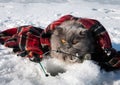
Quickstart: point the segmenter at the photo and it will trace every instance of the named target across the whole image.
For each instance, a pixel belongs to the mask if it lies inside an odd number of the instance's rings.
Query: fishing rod
[[[48,74],[47,73],[41,62],[39,62],[39,64],[45,75],[47,77],[50,75]]]

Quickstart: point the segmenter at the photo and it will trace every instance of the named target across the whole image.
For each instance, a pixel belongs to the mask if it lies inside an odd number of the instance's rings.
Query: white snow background
[[[96,19],[100,21],[107,30],[111,38],[112,44],[115,49],[120,50],[120,0],[0,0],[0,29],[1,31],[12,27],[15,27],[23,25],[31,25],[39,27],[45,27],[53,21],[61,17],[62,16],[67,14],[71,14],[78,17],[84,17]],[[110,72],[108,73],[104,71],[100,71],[100,68],[94,62],[90,61],[85,61],[85,62],[81,64],[67,65],[63,64],[56,60],[46,60],[42,62],[43,66],[46,68],[48,67],[55,70],[60,68],[55,67],[56,64],[59,67],[63,67],[67,70],[66,71],[65,73],[60,73],[56,76],[53,76],[45,77],[43,72],[40,67],[39,64],[31,62],[28,59],[19,57],[14,54],[11,54],[12,50],[1,45],[0,46],[0,85],[120,85],[120,71]]]

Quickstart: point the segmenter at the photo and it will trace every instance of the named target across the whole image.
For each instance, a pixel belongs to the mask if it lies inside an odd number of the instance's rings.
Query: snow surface
[[[120,1],[118,0],[0,0],[0,29],[1,31],[9,28],[24,25],[31,25],[45,28],[48,24],[57,19],[63,15],[67,14],[71,14],[78,17],[84,17],[93,18],[98,20],[102,23],[109,33],[109,34],[111,38],[112,44],[115,49],[120,50],[120,26],[119,28],[120,22]],[[90,61],[86,61],[82,64],[66,65],[54,59],[50,60],[44,60],[42,63],[45,68],[49,70],[54,69],[54,71],[56,71],[61,68],[65,70],[67,72],[63,73],[59,73],[57,76],[53,76],[45,77],[43,72],[41,69],[39,64],[31,62],[28,59],[19,57],[12,53],[11,49],[7,48],[3,47],[5,46],[0,45],[0,85],[120,85],[120,71],[106,73],[105,71],[100,71],[100,68],[94,62]]]

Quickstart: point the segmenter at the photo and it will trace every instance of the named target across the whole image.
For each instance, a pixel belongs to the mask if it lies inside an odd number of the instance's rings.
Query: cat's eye
[[[79,41],[75,39],[75,40],[72,41],[72,44],[77,44]]]
[[[79,34],[81,38],[85,38],[86,36],[87,31],[80,31]]]
[[[64,45],[67,41],[63,39],[62,40],[61,38],[61,41]]]

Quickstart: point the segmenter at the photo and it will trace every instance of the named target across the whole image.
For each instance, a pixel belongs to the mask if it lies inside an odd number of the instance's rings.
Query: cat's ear
[[[63,30],[64,29],[60,27],[56,27],[54,33],[56,35],[62,34]]]

